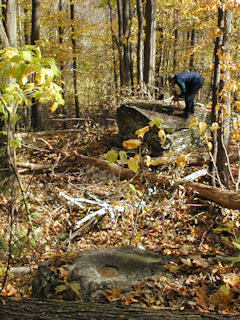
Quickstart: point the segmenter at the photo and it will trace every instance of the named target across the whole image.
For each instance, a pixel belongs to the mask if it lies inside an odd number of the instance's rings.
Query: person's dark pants
[[[194,113],[194,100],[197,93],[203,86],[204,82],[204,79],[203,79],[199,82],[195,83],[190,87],[187,88],[187,93],[185,95],[185,103],[186,107],[184,111],[184,113],[188,114],[189,113]]]

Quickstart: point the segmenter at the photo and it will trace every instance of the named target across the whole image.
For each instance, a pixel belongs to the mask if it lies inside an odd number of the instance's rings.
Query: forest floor
[[[177,283],[166,282],[162,287],[155,281],[150,284],[144,283],[126,297],[116,293],[108,296],[108,301],[125,304],[138,304],[149,308],[195,309],[205,312],[215,311],[226,314],[240,313],[240,251],[235,244],[240,242],[240,234],[239,211],[226,209],[208,201],[197,198],[195,194],[187,194],[183,186],[165,189],[159,185],[152,185],[147,181],[135,185],[130,181],[122,181],[111,173],[90,165],[73,164],[60,170],[66,156],[76,153],[91,157],[105,159],[105,155],[111,148],[112,142],[117,133],[117,128],[114,124],[104,127],[90,125],[74,130],[57,131],[22,134],[22,148],[17,151],[17,162],[45,166],[33,171],[19,166],[19,174],[26,192],[28,211],[27,215],[22,197],[14,198],[10,196],[0,200],[0,251],[1,255],[0,266],[0,279],[3,284],[7,265],[10,261],[7,280],[1,295],[19,298],[31,296],[31,280],[39,264],[43,261],[58,255],[115,246],[129,245],[176,257],[178,263],[166,265],[167,269],[177,277]],[[163,172],[175,178],[201,169],[201,167],[191,167],[177,168],[175,162],[156,169],[156,174]],[[82,219],[88,215],[101,209],[101,213],[87,225]],[[9,256],[10,227],[12,223],[12,237]],[[66,240],[73,234],[71,241]],[[31,272],[26,271],[30,266]]]

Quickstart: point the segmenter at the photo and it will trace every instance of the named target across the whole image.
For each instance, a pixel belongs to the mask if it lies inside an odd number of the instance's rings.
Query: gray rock
[[[163,267],[169,260],[169,257],[161,256],[149,251],[131,247],[121,247],[117,248],[108,248],[101,250],[87,251],[80,253],[79,257],[73,259],[67,256],[54,261],[46,261],[39,266],[37,275],[33,281],[32,288],[32,297],[45,299],[60,298],[72,300],[79,298],[71,289],[67,284],[76,283],[80,284],[80,296],[83,301],[89,301],[100,302],[104,300],[102,292],[114,288],[120,287],[123,293],[129,291],[133,285],[155,274],[166,273]],[[56,295],[56,288],[62,284],[66,286],[66,290]],[[63,281],[61,272],[58,271],[62,268],[70,275]]]

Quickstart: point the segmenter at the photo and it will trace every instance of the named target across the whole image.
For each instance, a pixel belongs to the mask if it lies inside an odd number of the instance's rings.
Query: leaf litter
[[[24,180],[32,226],[29,230],[28,220],[19,199],[16,204],[16,217],[14,221],[11,261],[7,282],[1,294],[6,296],[21,297],[29,297],[31,293],[31,279],[38,264],[46,259],[63,255],[68,251],[73,257],[81,251],[104,248],[110,246],[130,245],[174,257],[174,261],[165,265],[165,269],[174,275],[174,280],[164,276],[157,275],[134,286],[130,292],[124,294],[120,288],[113,288],[103,293],[108,303],[120,303],[124,305],[140,305],[145,308],[181,310],[186,309],[194,309],[204,312],[216,311],[226,314],[236,314],[240,312],[240,287],[239,250],[234,244],[240,242],[239,223],[239,212],[222,208],[212,203],[198,199],[195,195],[187,195],[183,187],[176,190],[166,190],[160,186],[151,186],[146,183],[133,185],[131,181],[121,181],[110,173],[90,165],[75,165],[64,167],[64,159],[75,152],[97,158],[104,157],[110,149],[111,142],[116,132],[115,126],[104,129],[99,128],[91,129],[87,134],[79,130],[23,135],[23,147],[18,154],[18,162],[50,166],[51,170],[40,170],[33,173],[23,168],[19,169],[22,180]],[[0,248],[2,258],[0,264],[0,277],[3,282],[8,259],[9,221],[8,217],[10,198],[5,197],[1,201],[0,222],[2,226],[0,233]],[[18,266],[31,266],[31,273],[21,274],[16,271]],[[78,294],[80,288],[74,283],[67,284]],[[184,168],[184,175],[191,174],[191,168]],[[55,169],[62,163],[62,170]],[[75,231],[79,231],[72,237]]]

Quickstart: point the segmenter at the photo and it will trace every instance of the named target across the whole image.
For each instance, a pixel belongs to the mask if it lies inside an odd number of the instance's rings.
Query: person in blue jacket
[[[169,81],[172,86],[178,85],[181,91],[180,95],[179,93],[178,95],[176,91],[174,91],[174,96],[173,101],[175,102],[179,100],[179,98],[185,97],[185,107],[183,115],[188,118],[189,113],[194,113],[194,100],[197,93],[203,86],[204,82],[204,79],[199,73],[195,72],[183,72],[172,76],[170,76]]]

